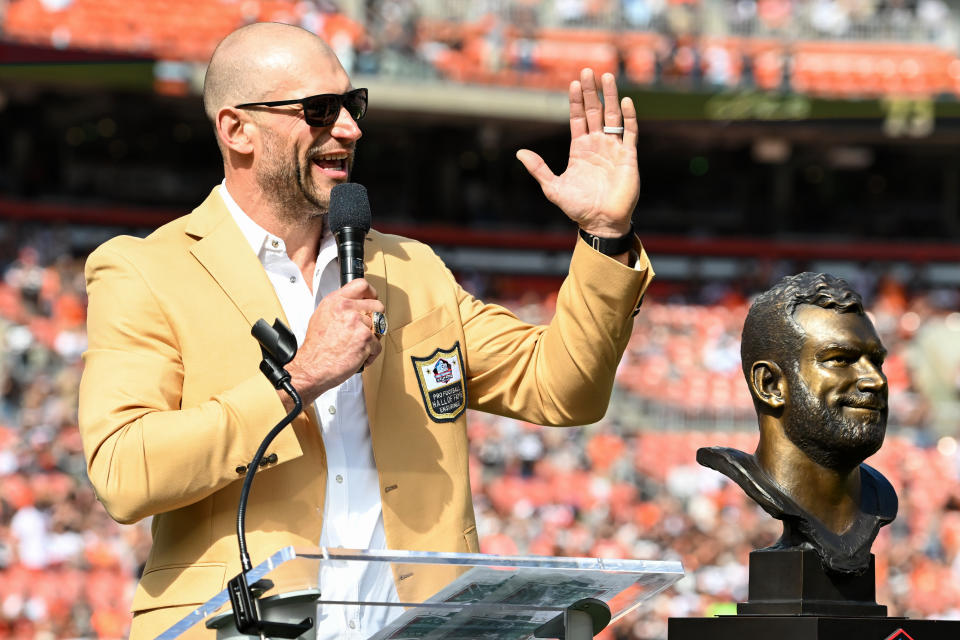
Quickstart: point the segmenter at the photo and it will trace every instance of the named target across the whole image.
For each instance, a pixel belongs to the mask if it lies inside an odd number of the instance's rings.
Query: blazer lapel
[[[388,287],[385,270],[385,265],[383,253],[375,234],[366,236],[365,243],[365,278],[377,292],[380,300],[384,305],[389,328],[390,309],[388,297]],[[384,348],[381,353],[370,366],[364,368],[362,376],[365,401],[371,432],[373,431],[377,415],[379,389],[384,360],[389,355],[385,338],[382,343]]]
[[[211,275],[243,315],[251,327],[261,318],[271,324],[278,318],[290,326],[281,305],[260,261],[250,249],[248,242],[232,218],[218,191],[218,185],[197,209],[193,210],[185,232],[199,239],[189,250]],[[308,405],[294,423],[295,429],[306,430],[311,422],[318,425],[313,406]],[[298,433],[299,442],[304,443],[303,435]]]
[[[190,248],[191,252],[215,280],[252,326],[261,317],[271,325],[276,317],[288,323],[274,290],[259,260],[253,253],[239,228],[233,221],[219,193],[217,187],[191,215],[186,232],[200,239]]]

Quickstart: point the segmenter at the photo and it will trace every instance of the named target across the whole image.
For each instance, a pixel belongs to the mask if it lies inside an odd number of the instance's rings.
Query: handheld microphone
[[[363,185],[356,183],[342,183],[334,186],[331,191],[328,223],[335,237],[340,267],[340,282],[342,286],[353,280],[364,277],[364,239],[371,226],[371,215],[367,192]]]

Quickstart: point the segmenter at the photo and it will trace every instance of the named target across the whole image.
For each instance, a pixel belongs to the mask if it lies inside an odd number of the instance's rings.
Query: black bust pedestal
[[[956,640],[960,631],[960,621],[916,620],[889,618],[832,617],[807,615],[793,616],[744,616],[739,615],[710,618],[671,618],[668,623],[668,640],[760,640],[766,639],[781,640]]]
[[[749,582],[748,601],[737,605],[737,615],[810,615],[880,617],[887,615],[887,607],[877,603],[875,593],[875,563],[872,554],[867,570],[861,575],[840,574],[825,571],[817,553],[810,549],[754,550],[749,557]]]
[[[886,617],[887,608],[875,601],[875,572],[873,556],[867,570],[860,576],[839,574],[825,571],[815,551],[801,549],[753,551],[750,556],[748,601],[737,605],[738,615],[709,618],[671,618],[668,623],[668,640],[743,640],[757,638],[773,638],[783,640],[954,640],[960,637],[960,621],[936,621]]]

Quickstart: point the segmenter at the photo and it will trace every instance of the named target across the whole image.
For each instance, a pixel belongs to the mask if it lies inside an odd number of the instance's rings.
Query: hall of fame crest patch
[[[448,422],[456,420],[466,409],[466,394],[462,364],[462,358],[459,341],[448,349],[436,349],[431,355],[424,357],[411,356],[425,408],[434,422]]]

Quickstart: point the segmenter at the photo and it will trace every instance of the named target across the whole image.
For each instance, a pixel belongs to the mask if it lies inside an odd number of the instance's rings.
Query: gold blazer
[[[222,202],[216,188],[196,210],[141,239],[121,235],[92,252],[86,266],[89,344],[80,391],[80,425],[90,479],[107,511],[119,522],[131,523],[152,515],[153,546],[132,603],[134,613],[173,607],[191,608],[211,597],[239,572],[235,518],[244,467],[249,462],[263,437],[285,414],[279,395],[257,368],[262,354],[249,329],[258,318],[287,320],[264,271]],[[379,471],[384,525],[390,549],[477,552],[478,543],[468,475],[465,406],[543,425],[591,424],[604,416],[617,366],[631,331],[633,312],[653,274],[638,240],[639,269],[630,269],[578,241],[550,326],[530,326],[502,307],[482,303],[464,291],[430,248],[412,240],[371,231],[366,240],[366,276],[384,302],[389,323],[382,354],[362,374],[374,456]],[[277,437],[267,453],[276,453],[277,461],[256,474],[247,515],[247,541],[254,565],[285,545],[314,546],[320,539],[326,479],[325,452],[316,417],[311,407]],[[394,576],[401,600],[424,600],[454,576],[449,570],[422,569]],[[465,387],[443,387],[443,370],[451,364],[458,366]]]

